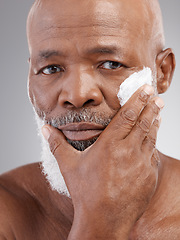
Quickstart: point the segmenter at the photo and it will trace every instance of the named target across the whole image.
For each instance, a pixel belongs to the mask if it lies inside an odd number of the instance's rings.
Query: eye
[[[108,70],[120,68],[122,66],[123,66],[121,63],[113,61],[107,61],[103,63],[100,65],[100,68],[104,69],[108,69]]]
[[[48,66],[42,69],[41,72],[45,75],[49,75],[58,73],[63,71],[63,69],[59,66],[55,65],[51,65],[49,66]]]

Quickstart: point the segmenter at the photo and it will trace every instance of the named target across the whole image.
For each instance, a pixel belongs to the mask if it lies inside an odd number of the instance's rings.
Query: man
[[[42,169],[36,164],[26,166],[2,175],[0,179],[1,189],[0,199],[1,203],[0,220],[0,239],[70,239],[167,239],[180,239],[180,196],[179,191],[180,177],[180,163],[176,160],[166,156],[156,150],[155,146],[157,134],[160,124],[160,111],[164,106],[163,101],[156,95],[166,91],[170,85],[175,67],[174,55],[171,49],[164,49],[164,40],[160,9],[157,1],[137,0],[90,0],[86,1],[80,0],[36,0],[28,17],[27,31],[30,54],[29,89],[29,96],[35,111],[39,128],[44,136],[43,140]],[[144,67],[149,67],[153,74],[153,87],[146,85],[138,89],[124,106],[120,106],[117,94],[119,87],[128,76]]]

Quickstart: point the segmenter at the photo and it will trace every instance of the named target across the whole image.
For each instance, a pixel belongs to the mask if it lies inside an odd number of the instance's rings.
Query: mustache
[[[70,123],[87,122],[98,124],[99,124],[105,127],[109,124],[114,116],[110,115],[106,116],[108,115],[104,113],[95,112],[90,109],[87,109],[85,108],[78,111],[76,110],[68,110],[66,114],[58,116],[50,117],[48,117],[48,113],[46,113],[43,111],[37,111],[36,109],[36,112],[41,119],[43,120],[44,124],[48,124],[51,125],[56,128]]]

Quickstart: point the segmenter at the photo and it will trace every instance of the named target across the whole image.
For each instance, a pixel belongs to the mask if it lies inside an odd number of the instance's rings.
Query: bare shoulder
[[[35,185],[37,185],[37,181],[39,181],[43,182],[39,163],[33,163],[35,164],[31,164],[20,167],[0,175],[0,190],[5,194],[2,194],[1,200],[6,199],[8,196],[8,199],[15,199],[25,194],[30,194],[31,190],[33,190]]]
[[[160,167],[161,169],[160,180],[158,188],[149,206],[142,216],[138,221],[135,226],[133,239],[150,240],[160,239],[167,240],[172,239],[176,240],[180,239],[180,193],[179,189],[180,183],[180,161],[173,158],[167,156],[159,152],[159,155],[162,163]]]
[[[0,220],[0,240],[3,239],[14,239],[13,236],[12,226],[10,220],[10,215],[12,215],[11,209],[10,205],[12,205],[12,202],[13,198],[11,197],[9,193],[4,187],[0,185]],[[11,204],[8,203],[10,203],[11,201]]]
[[[153,210],[151,213],[151,232],[153,228],[155,237],[151,239],[180,239],[180,193],[179,189],[180,185],[180,161],[178,160],[161,154],[161,158],[164,166],[164,169],[159,189],[155,198],[155,202]],[[150,229],[146,232],[150,233]]]
[[[0,176],[0,240],[12,240],[19,239],[17,240],[41,239],[52,240],[59,239],[63,240],[66,239],[71,227],[73,215],[72,214],[72,202],[64,196],[52,191],[49,186],[41,170],[39,163],[35,163],[21,167]],[[54,199],[58,203],[59,209],[57,209],[54,203]]]
[[[32,216],[31,212],[37,210],[37,205],[30,192],[30,188],[33,184],[33,175],[38,175],[38,164],[33,164],[15,169],[0,176],[0,234],[0,240],[6,239],[10,240],[15,238],[18,229],[24,228],[28,230],[28,225],[31,221],[28,216]]]
[[[161,154],[161,159],[163,159],[164,169],[165,174],[169,174],[165,177],[168,177],[170,175],[171,177],[172,178],[168,179],[171,184],[172,182],[170,181],[173,181],[180,182],[180,160],[174,158]],[[178,185],[177,187],[179,187]]]
[[[179,189],[180,183],[180,160],[175,159],[161,154],[161,158],[163,163],[163,172],[161,182],[161,194],[164,198],[164,202],[167,203],[171,209],[171,214],[175,209],[174,213],[179,215],[180,217],[180,193]],[[179,221],[180,219],[180,218],[178,219]],[[174,205],[174,209],[173,207]]]

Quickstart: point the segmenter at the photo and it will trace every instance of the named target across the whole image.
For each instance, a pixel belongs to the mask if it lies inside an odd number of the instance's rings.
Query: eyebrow
[[[111,46],[97,47],[90,49],[89,49],[84,53],[87,55],[102,54],[106,55],[104,54],[120,54],[122,52],[120,48],[115,46],[116,45],[109,45]],[[52,50],[42,50],[44,51],[40,51],[38,55],[38,60],[41,61],[46,60],[54,56],[65,57],[65,55],[62,51]]]
[[[116,54],[121,52],[121,49],[116,47],[115,45],[111,45],[111,46],[100,47],[96,47],[92,49],[87,50],[86,53],[87,54],[91,55],[96,54]]]
[[[42,60],[40,61],[45,60],[46,60],[54,56],[62,56],[60,57],[65,56],[63,52],[54,50],[43,50],[45,51],[40,51],[38,55],[38,60]]]

